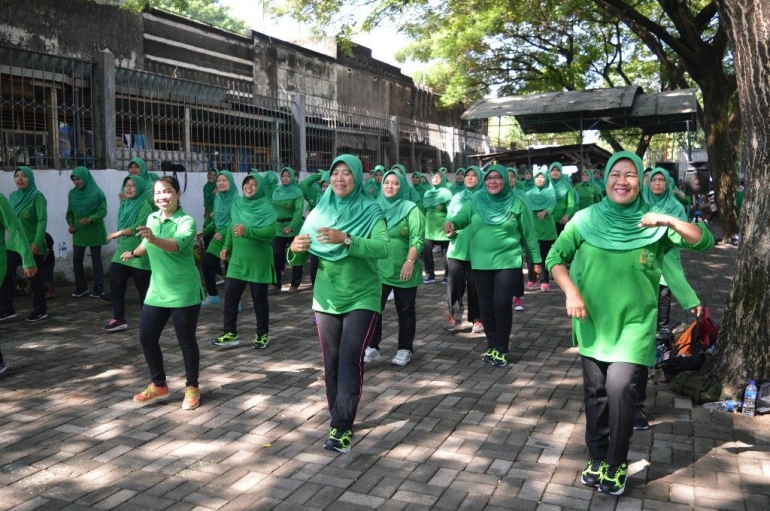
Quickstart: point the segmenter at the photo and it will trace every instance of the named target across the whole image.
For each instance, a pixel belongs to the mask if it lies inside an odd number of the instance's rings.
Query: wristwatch
[[[345,234],[345,236],[343,240],[343,244],[346,246],[350,246],[352,243],[352,239],[349,234]]]

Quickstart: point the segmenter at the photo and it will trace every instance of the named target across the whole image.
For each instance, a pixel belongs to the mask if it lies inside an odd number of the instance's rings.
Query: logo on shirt
[[[640,252],[639,259],[639,263],[642,265],[647,265],[651,263],[653,258],[653,256],[646,248]]]

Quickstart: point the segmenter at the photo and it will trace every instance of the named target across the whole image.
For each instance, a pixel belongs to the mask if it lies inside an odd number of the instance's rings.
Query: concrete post
[[[291,104],[292,120],[293,160],[292,164],[294,169],[303,172],[307,172],[307,145],[306,141],[307,137],[306,122],[306,99],[304,95],[296,94],[292,96],[292,106]]]
[[[115,58],[113,54],[107,51],[94,53],[94,60],[92,86],[92,104],[94,151],[94,167],[99,168],[116,168],[116,122],[115,99]]]
[[[400,145],[399,147],[400,139],[399,135],[400,129],[400,122],[398,116],[391,116],[389,126],[389,144],[390,150],[386,157],[390,160],[385,165],[389,170],[394,164],[399,163]]]

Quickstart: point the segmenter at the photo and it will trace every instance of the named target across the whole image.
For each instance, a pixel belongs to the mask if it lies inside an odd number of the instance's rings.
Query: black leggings
[[[512,301],[516,282],[520,274],[517,268],[495,270],[472,270],[473,277],[477,292],[481,311],[481,318],[489,349],[495,349],[501,353],[507,353],[509,349],[509,340],[512,327],[513,306]]]
[[[398,350],[404,349],[413,352],[413,342],[415,337],[416,327],[416,310],[415,306],[417,287],[401,288],[384,284],[382,285],[381,306],[383,313],[387,302],[388,296],[392,290],[394,294],[394,302],[398,320]],[[369,343],[369,347],[379,350],[380,342],[382,338],[382,315],[378,315],[374,335]]]
[[[207,252],[202,256],[201,264],[205,288],[208,295],[211,296],[217,296],[219,295],[216,284],[216,275],[222,274],[221,261],[219,257]]]
[[[550,280],[550,276],[548,270],[546,269],[545,262],[547,256],[555,240],[539,240],[538,243],[542,263],[540,264],[541,270],[539,282],[548,284]],[[538,281],[534,269],[534,264],[531,257],[527,259],[528,267],[528,281],[533,283]],[[514,295],[518,297],[522,295]]]
[[[476,289],[472,275],[471,262],[449,258],[447,261],[448,269],[447,301],[449,310],[449,315],[452,316],[457,324],[462,323],[464,309],[463,298],[463,294],[467,291],[468,315],[468,321],[473,322],[481,319],[481,314]]]
[[[442,256],[444,265],[445,275],[446,276],[448,272],[446,255],[450,241],[437,241],[425,239],[422,257],[423,257],[425,276],[435,278],[435,273],[433,253],[432,251],[435,244],[442,247]]]
[[[287,250],[295,237],[288,237],[276,236],[272,242],[273,253],[274,257],[275,277],[275,285],[280,288],[282,284],[282,277],[287,261]],[[292,271],[291,287],[298,288],[301,283],[303,272],[302,266],[293,266]]]
[[[73,268],[76,292],[88,291],[88,286],[84,266],[84,260],[86,247],[90,249],[92,267],[94,278],[94,283],[93,294],[97,296],[101,295],[104,291],[103,272],[103,265],[101,255],[101,246],[95,246],[87,247],[75,246],[73,249]]]
[[[328,314],[316,311],[317,328],[322,349],[322,353],[327,401],[331,416],[331,427],[344,431],[352,429],[361,395],[363,384],[364,365],[363,360],[365,349],[374,334],[378,313],[367,310],[355,310],[344,314]]]
[[[8,250],[6,251],[7,261],[6,272],[0,290],[0,312],[10,314],[15,312],[13,303],[15,283],[14,279],[17,267],[23,263],[19,252]],[[32,294],[33,313],[39,314],[46,313],[47,309],[42,272],[38,271],[35,276],[30,279]],[[44,259],[44,255],[35,255],[33,258],[39,271],[42,266]]]
[[[166,386],[166,374],[164,370],[163,357],[160,346],[160,336],[170,316],[172,320],[178,341],[183,356],[186,376],[186,386],[198,386],[199,366],[200,356],[196,336],[196,328],[201,305],[197,304],[188,307],[178,308],[163,308],[145,304],[142,309],[140,324],[140,342],[149,369],[151,381],[157,386]]]
[[[268,293],[267,295],[268,284],[262,283],[254,283],[228,277],[225,280],[225,301],[223,309],[223,317],[224,333],[230,333],[237,334],[238,305],[241,299],[243,292],[247,285],[249,286],[256,318],[256,333],[260,335],[268,333],[269,314]]]
[[[125,295],[129,277],[133,276],[135,285],[139,295],[141,308],[145,298],[150,283],[151,273],[149,270],[138,269],[130,266],[114,262],[110,264],[110,292],[113,314],[113,318],[121,321],[125,320]]]

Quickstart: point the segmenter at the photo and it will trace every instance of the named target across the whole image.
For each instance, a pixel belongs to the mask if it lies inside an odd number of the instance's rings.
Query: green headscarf
[[[641,248],[656,242],[666,234],[667,229],[663,227],[648,228],[638,226],[642,216],[650,210],[648,205],[643,201],[641,191],[632,204],[623,206],[612,202],[607,196],[600,202],[577,212],[571,221],[575,223],[577,230],[586,242],[598,248],[610,250],[629,250]],[[613,155],[607,163],[604,174],[605,181],[615,163],[624,159],[632,161],[636,168],[640,187],[642,186],[644,169],[642,161],[634,152],[622,151]]]
[[[28,167],[22,166],[17,168],[14,174],[19,171],[22,171],[28,179],[28,186],[25,190],[18,189],[12,192],[9,196],[9,201],[14,213],[18,216],[23,209],[34,200],[37,195],[42,195],[42,193],[36,188],[34,175],[32,170]]]
[[[431,183],[430,188],[426,190],[423,196],[423,206],[427,208],[435,207],[435,206],[449,202],[452,197],[452,192],[447,187],[447,182],[446,175],[439,170],[432,173],[431,176]],[[438,174],[441,178],[441,183],[437,185],[432,185],[432,177]]]
[[[407,177],[407,172],[405,167],[401,164],[394,164],[391,170],[394,170],[400,173],[404,178],[408,186],[408,189],[406,193],[406,198],[411,201],[416,203],[420,202],[421,198],[419,193]]]
[[[526,192],[521,188],[518,178],[518,174],[516,169],[511,167],[506,167],[506,176],[503,177],[509,181],[509,174],[512,173],[514,174],[515,184],[511,190],[513,197],[519,197],[531,210],[531,204],[528,197]]]
[[[529,204],[534,211],[541,211],[555,207],[557,202],[555,192],[551,184],[550,175],[545,169],[541,167],[534,173],[532,181],[534,186],[526,192]],[[538,176],[543,175],[546,181],[544,186],[540,188],[536,185],[534,177]]]
[[[605,181],[603,177],[597,178],[593,177],[593,171],[591,171],[592,179],[595,184],[599,187],[601,195],[605,195],[606,191],[605,188],[606,186]],[[593,169],[599,171],[601,176],[601,169]]]
[[[345,163],[350,169],[353,174],[354,182],[353,189],[346,197],[340,198],[334,193],[330,186],[319,201],[317,206],[310,212],[299,234],[310,234],[311,243],[309,252],[325,260],[338,261],[348,256],[348,251],[343,245],[331,244],[321,244],[316,238],[318,229],[326,227],[337,229],[352,236],[363,237],[368,237],[376,223],[385,217],[382,210],[377,202],[370,196],[366,192],[363,185],[363,167],[360,159],[353,155],[345,154],[334,159],[329,169],[330,175],[337,163]]]
[[[133,181],[135,188],[135,194],[133,198],[127,198],[120,202],[117,218],[117,227],[119,231],[125,229],[136,223],[137,219],[137,215],[142,207],[146,205],[146,192],[147,182],[141,176],[129,174],[123,181],[121,190],[122,194],[128,180]]]
[[[203,188],[204,208],[208,210],[212,210],[214,205],[216,186],[216,178],[214,182],[209,182],[207,181]],[[207,172],[207,180],[208,178],[208,173],[213,171],[216,177],[217,171],[216,169],[212,169]]]
[[[152,186],[159,178],[159,177],[156,173],[148,171],[145,162],[142,158],[138,157],[134,157],[129,161],[129,165],[134,162],[140,169],[140,177],[145,180],[146,183],[150,185],[149,188],[151,192]]]
[[[399,183],[399,190],[393,197],[389,198],[385,197],[384,193],[380,194],[377,200],[384,214],[386,222],[388,228],[392,228],[405,218],[416,205],[415,203],[407,199],[408,191],[408,186],[406,182],[406,178],[400,173],[393,169],[384,173],[383,180],[388,176],[392,174],[398,177]]]
[[[294,170],[290,167],[283,167],[280,173],[280,177],[285,172],[287,172],[289,176],[289,183],[285,185],[282,184],[272,191],[272,200],[276,202],[290,201],[305,196],[295,179]]]
[[[572,192],[573,187],[572,186],[571,179],[567,176],[563,174],[563,168],[561,162],[554,162],[549,166],[548,173],[549,180],[556,196],[557,201],[563,199],[567,194]],[[550,172],[556,168],[560,172],[560,176],[557,181],[550,177]]]
[[[265,190],[266,197],[271,200],[273,195],[274,190],[278,187],[279,181],[277,173],[273,171],[269,170],[263,173]]]
[[[105,195],[93,178],[89,170],[84,167],[75,167],[70,175],[80,179],[84,184],[82,189],[74,187],[69,191],[68,200],[69,207],[76,216],[80,218],[92,215],[98,208],[102,201],[106,200]]]
[[[525,171],[525,177],[520,180],[523,186],[524,191],[526,192],[530,190],[535,186],[534,183],[534,174],[532,169],[528,169],[530,170]],[[529,172],[533,177],[530,177],[528,180],[526,177],[526,173]]]
[[[483,181],[484,175],[478,166],[473,165],[468,167],[465,171],[466,174],[471,172],[477,175],[477,185],[473,188],[468,188],[463,184],[463,190],[454,196],[447,208],[447,217],[452,218],[456,215],[467,201],[470,200],[473,195],[484,187],[484,183]]]
[[[253,172],[245,177],[242,183],[242,188],[248,179],[255,179],[257,186],[257,192],[251,197],[246,197],[245,194],[237,198],[232,205],[231,210],[231,222],[235,224],[241,224],[246,227],[259,228],[268,226],[276,222],[277,218],[277,214],[271,203],[265,196],[264,179],[259,173]]]
[[[475,213],[479,214],[485,224],[496,225],[501,224],[509,218],[511,210],[513,206],[514,198],[509,186],[507,173],[504,166],[500,165],[492,165],[486,169],[482,181],[483,182],[493,173],[499,174],[502,179],[502,190],[496,195],[492,195],[487,191],[485,187],[471,197],[471,199]]]
[[[375,198],[379,197],[381,190],[381,183],[378,183],[376,179],[376,175],[378,172],[382,175],[385,171],[385,167],[381,165],[377,165],[372,172],[373,176],[366,182],[366,188],[369,193]]]
[[[465,168],[458,168],[455,172],[455,180],[454,184],[449,187],[450,192],[454,195],[462,192],[465,188],[464,182],[464,178]]]
[[[221,230],[228,227],[231,219],[231,210],[232,206],[239,196],[238,190],[234,183],[232,172],[225,170],[218,171],[217,178],[224,175],[228,180],[230,184],[228,191],[224,192],[220,192],[216,195],[214,205],[214,214],[213,218],[216,230]]]
[[[657,167],[650,172],[650,183],[655,175],[660,174],[666,179],[666,185],[663,193],[659,195],[653,193],[649,184],[643,187],[641,194],[643,199],[654,211],[663,213],[667,215],[676,217],[682,220],[688,220],[683,206],[674,195],[672,189],[672,184],[673,180],[665,169]]]

